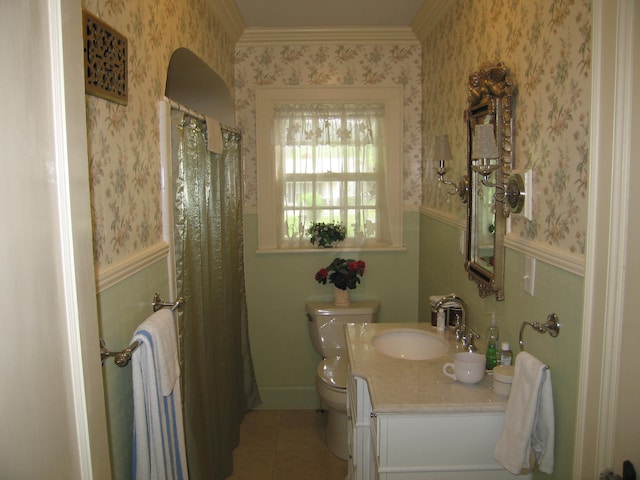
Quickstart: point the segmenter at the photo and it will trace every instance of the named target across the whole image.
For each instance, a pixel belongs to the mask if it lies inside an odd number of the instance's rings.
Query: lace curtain
[[[386,175],[384,135],[384,106],[377,104],[279,104],[274,107],[273,140],[275,150],[276,172],[275,184],[280,232],[278,234],[281,249],[307,247],[309,243],[305,230],[314,222],[343,222],[347,227],[347,240],[343,245],[390,244],[390,237],[386,219]]]

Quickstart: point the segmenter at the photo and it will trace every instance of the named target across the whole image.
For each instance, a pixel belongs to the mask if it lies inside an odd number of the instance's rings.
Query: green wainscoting
[[[126,348],[130,343],[134,332],[138,325],[153,313],[152,308],[153,293],[158,292],[168,302],[168,289],[167,260],[162,259],[101,292],[98,297],[100,333],[110,350],[115,351]],[[104,380],[113,478],[119,480],[126,480],[132,478],[133,406],[131,366],[121,367],[116,366],[111,358],[106,360],[102,368]]]
[[[351,294],[352,301],[363,299],[378,299],[381,304],[379,322],[397,322],[418,321],[418,231],[419,213],[404,213],[404,241],[407,251],[378,251],[342,252],[338,249],[319,249],[315,252],[257,253],[257,215],[245,214],[245,261],[251,347],[256,373],[264,408],[317,408],[319,400],[315,392],[315,371],[319,358],[310,343],[304,305],[308,299],[332,299],[332,285],[319,285],[313,278],[317,270],[327,265],[336,257],[360,259],[366,261],[366,270],[361,283]]]
[[[561,331],[557,338],[540,334],[527,326],[524,332],[525,349],[550,366],[554,395],[556,430],[555,454],[556,466],[552,477],[536,472],[534,478],[546,478],[566,479],[572,477],[573,451],[581,349],[583,289],[583,278],[541,261],[537,261],[534,297],[523,291],[524,255],[511,249],[506,249],[505,300],[497,303],[494,297],[480,298],[475,283],[469,280],[464,269],[464,258],[460,252],[459,243],[460,229],[425,215],[421,215],[420,226],[420,318],[424,321],[429,320],[428,297],[435,294],[456,292],[468,304],[468,323],[483,336],[478,343],[481,352],[485,351],[486,333],[491,317],[485,313],[495,312],[500,330],[500,341],[509,341],[515,356],[519,352],[518,342],[519,330],[523,321],[544,322],[549,313],[554,312],[559,316]]]

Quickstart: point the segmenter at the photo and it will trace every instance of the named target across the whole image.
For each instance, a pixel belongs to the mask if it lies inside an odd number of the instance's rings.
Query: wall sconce
[[[500,165],[498,161],[499,155],[494,132],[494,128],[492,124],[476,124],[472,141],[472,150],[471,154],[472,162],[479,160],[479,163],[472,163],[471,169],[483,176],[482,183],[486,186],[496,187],[497,186],[488,184],[488,180],[491,173],[498,169]]]
[[[451,181],[444,178],[448,170],[445,165],[445,161],[451,161],[452,157],[450,149],[448,135],[440,135],[435,137],[436,142],[435,147],[435,161],[439,163],[435,170],[438,176],[438,181],[453,188],[446,192],[450,195],[458,194],[464,204],[466,203],[468,198],[469,185],[467,176],[463,176],[458,185]]]
[[[479,161],[479,163],[472,163],[471,169],[482,176],[481,182],[484,186],[497,188],[493,196],[495,202],[504,203],[503,213],[505,217],[512,213],[520,213],[523,209],[525,201],[525,187],[523,179],[521,175],[516,173],[509,176],[506,184],[496,182],[492,183],[488,180],[492,173],[500,168],[499,153],[494,132],[494,126],[490,124],[476,124],[472,142],[472,152],[471,154],[472,162]]]

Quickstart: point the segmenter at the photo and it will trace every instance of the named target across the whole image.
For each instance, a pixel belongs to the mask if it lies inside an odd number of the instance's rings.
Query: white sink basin
[[[421,330],[415,329],[404,328],[392,330],[378,334],[372,340],[372,344],[377,351],[391,357],[410,360],[426,360],[436,358],[445,354],[448,349],[448,343],[442,338]]]

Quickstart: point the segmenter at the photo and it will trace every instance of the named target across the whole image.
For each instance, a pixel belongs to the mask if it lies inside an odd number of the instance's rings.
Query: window
[[[401,131],[401,92],[399,88],[357,89],[337,87],[317,89],[260,89],[257,97],[258,197],[259,249],[298,249],[311,248],[305,230],[314,222],[340,221],[348,228],[345,246],[370,247],[392,247],[401,245],[401,190],[400,185],[402,166]]]
[[[389,237],[378,227],[385,223],[386,207],[378,204],[378,198],[384,198],[384,146],[383,142],[384,104],[277,104],[274,109],[274,151],[277,178],[282,178],[282,230],[277,233],[281,246],[295,246],[305,242],[307,228],[314,222],[342,222],[347,228],[347,243],[370,241],[391,243]]]

